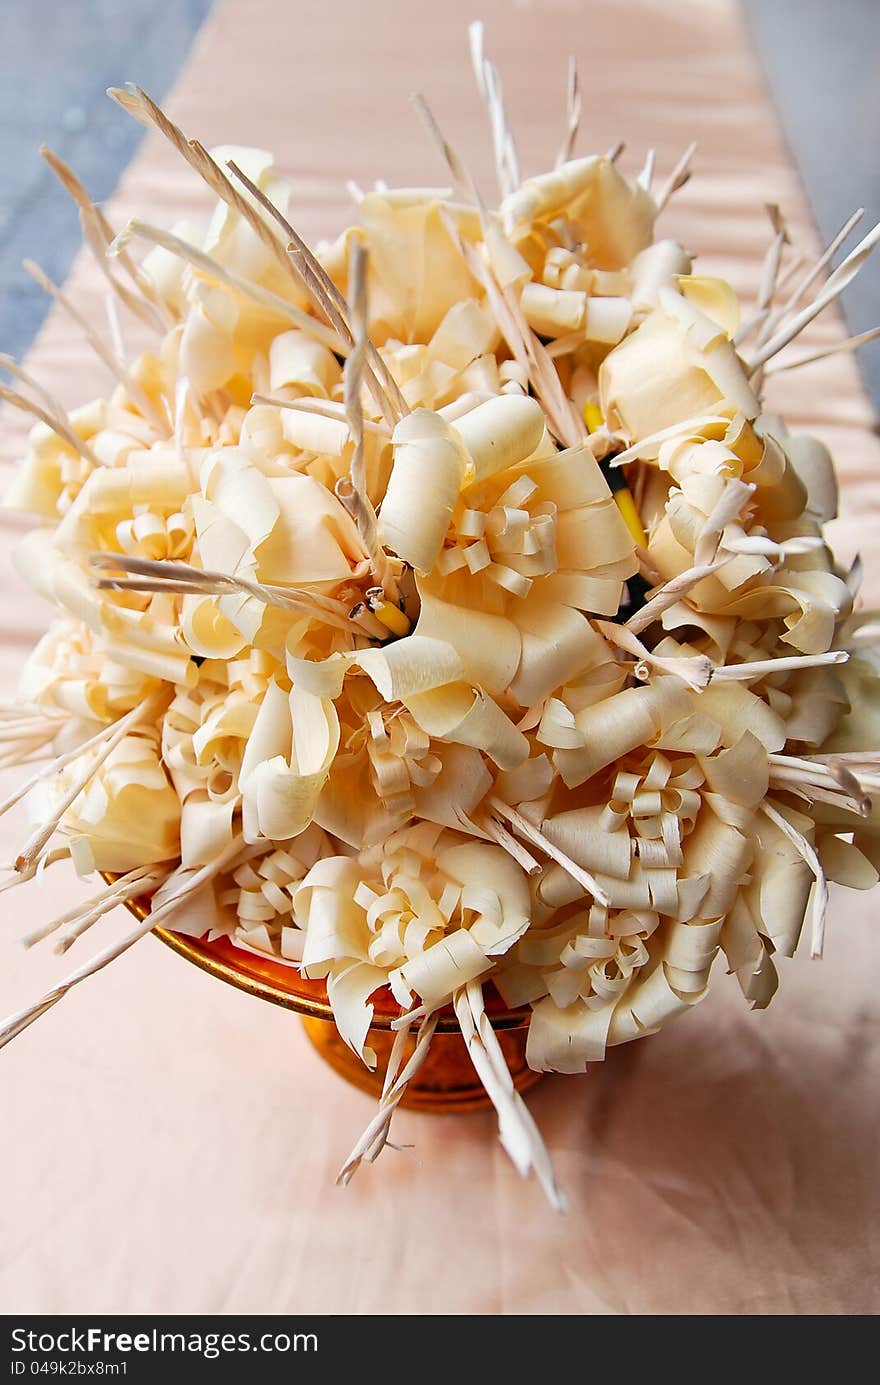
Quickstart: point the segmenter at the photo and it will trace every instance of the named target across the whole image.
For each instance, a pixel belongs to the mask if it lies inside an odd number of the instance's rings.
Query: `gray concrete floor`
[[[1,0],[5,37],[0,49],[0,122],[5,157],[0,164],[0,349],[21,356],[46,312],[46,299],[20,268],[25,254],[39,260],[54,280],[63,280],[80,240],[73,207],[37,154],[43,140],[73,164],[97,201],[108,197],[142,136],[134,122],[121,121],[103,92],[123,78],[136,81],[161,98],[172,83],[213,0]],[[880,0],[742,0],[792,153],[799,165],[820,231],[829,238],[855,206],[866,207],[865,229],[880,217]],[[880,323],[880,255],[844,297],[844,310],[854,333]],[[880,413],[880,345],[878,341],[859,353],[865,377]]]

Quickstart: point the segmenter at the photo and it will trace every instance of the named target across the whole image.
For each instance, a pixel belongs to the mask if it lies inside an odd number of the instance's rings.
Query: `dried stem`
[[[24,266],[41,288],[59,304],[77,324],[99,358],[122,385],[145,419],[150,420],[166,437],[169,432],[168,420],[156,407],[136,380],[131,377],[123,362],[119,361],[89,321],[84,317],[67,296],[44,272],[35,262],[25,259]]]
[[[764,338],[768,335],[792,310],[811,286],[856,225],[864,216],[864,209],[857,209],[847,220],[809,270],[797,283],[781,306],[772,312],[765,310],[755,316],[740,328],[733,339],[738,344],[764,323]],[[779,280],[779,288],[785,287],[791,275],[785,272]],[[794,262],[790,268],[793,273],[801,262]]]
[[[87,786],[110,754],[123,739],[141,723],[148,722],[153,725],[158,710],[160,698],[167,698],[167,693],[150,695],[107,730],[105,735],[97,740],[98,751],[95,757],[73,782],[54,809],[50,819],[32,833],[15,862],[16,871],[26,872],[58,828],[64,815]]]
[[[439,1012],[433,1012],[422,1018],[413,1053],[401,1070],[401,1066],[412,1022],[398,1028],[387,1066],[383,1090],[377,1110],[343,1165],[336,1180],[339,1185],[346,1187],[363,1161],[374,1162],[387,1142],[393,1116],[405,1093],[409,1083],[421,1067],[427,1057],[439,1017]]]
[[[506,851],[529,876],[539,875],[543,868],[540,862],[492,816],[487,814],[476,821],[475,825]]]
[[[173,316],[148,277],[137,267],[126,253],[118,255],[119,263],[137,289],[135,293],[115,278],[108,262],[108,251],[115,234],[102,209],[91,199],[82,183],[67,163],[43,144],[40,150],[41,155],[79,209],[80,221],[84,240],[113,291],[131,312],[147,324],[161,331],[173,325]]]
[[[45,852],[42,856],[32,863],[25,872],[16,873],[13,866],[4,866],[3,869],[13,871],[12,877],[0,884],[0,894],[15,888],[39,875],[46,869],[62,860],[68,861],[71,857],[70,847],[58,847]]]
[[[843,664],[851,657],[845,649],[812,655],[790,656],[716,667],[712,671],[712,682],[741,681],[760,679],[793,670]]]
[[[481,21],[475,21],[469,27],[469,34],[472,64],[478,91],[486,106],[489,117],[497,176],[502,197],[507,197],[519,187],[521,179],[515,141],[508,121],[504,104],[502,86],[496,66],[484,56],[484,28]]]
[[[90,566],[101,571],[117,569],[136,575],[131,579],[105,578],[98,582],[99,588],[107,590],[129,590],[187,594],[221,595],[235,590],[242,591],[269,605],[302,612],[352,634],[354,626],[370,638],[386,638],[388,632],[366,612],[356,617],[350,617],[348,607],[338,599],[296,588],[286,588],[254,582],[228,574],[196,568],[186,563],[135,558],[121,553],[102,552],[89,555]]]
[[[566,128],[564,137],[554,166],[558,169],[573,158],[582,111],[582,98],[576,59],[573,55],[569,57],[566,97]]]
[[[268,405],[296,412],[307,413],[331,419],[338,422],[347,422],[345,407],[337,401],[314,398],[289,399],[279,396],[256,393],[251,396],[251,404]],[[364,418],[361,425],[365,431],[386,439],[390,436],[390,430],[385,424]]]
[[[97,467],[101,464],[87,443],[76,434],[66,415],[56,414],[5,386],[0,385],[0,398],[20,410],[31,415],[43,423],[52,431],[70,448],[92,467]]]
[[[189,141],[158,105],[139,87],[131,85],[127,91],[116,88],[108,89],[108,95],[144,126],[155,126],[223,202],[239,214],[284,271],[298,285],[297,276],[281,241],[249,201],[242,196],[208,153],[197,141]]]
[[[140,708],[135,708],[123,717],[121,722],[115,722],[101,728],[98,732],[75,748],[56,757],[50,764],[33,774],[0,803],[0,817],[14,806],[39,782],[57,773],[84,754],[100,746],[123,721],[130,725],[132,719],[137,720],[140,715]],[[53,739],[61,727],[67,724],[68,718],[56,722],[52,728],[51,735]]]
[[[158,869],[154,866],[140,866],[119,877],[97,894],[78,904],[64,914],[38,927],[21,940],[28,949],[68,924],[73,925],[55,946],[55,951],[60,954],[66,951],[78,937],[120,902],[137,897],[154,889],[166,879],[169,871]]]
[[[706,564],[695,566],[685,571],[669,581],[643,606],[626,621],[626,627],[636,633],[646,629],[668,609],[681,599],[701,581],[715,572],[726,563],[730,561],[730,557],[726,556]]]
[[[209,255],[169,232],[135,219],[127,224],[111,244],[108,254],[118,257],[129,239],[136,236],[155,244],[184,260],[206,277],[224,285],[268,311],[275,313],[339,355],[346,355],[349,349],[347,340],[296,305],[260,285],[229,270]]]
[[[361,391],[367,366],[368,330],[367,326],[366,251],[358,241],[354,239],[351,249],[349,267],[350,320],[353,336],[353,348],[344,369],[344,407],[354,445],[350,466],[350,479],[347,487],[343,478],[337,483],[336,494],[355,519],[362,542],[369,555],[374,578],[393,602],[398,599],[398,591],[389,566],[388,557],[379,539],[376,514],[367,490],[364,436],[364,425]]]
[[[771,802],[765,800],[761,805],[761,810],[791,841],[815,877],[815,887],[812,905],[813,926],[812,930],[811,955],[813,959],[821,959],[824,948],[825,928],[829,898],[827,879],[814,848],[807,840]]]
[[[653,180],[656,158],[656,150],[652,148],[648,150],[643,168],[637,176],[636,181],[637,185],[650,195],[651,187]]]
[[[163,900],[161,906],[152,911],[119,940],[107,946],[92,959],[48,991],[39,1001],[7,1017],[0,1025],[0,1048],[11,1041],[62,999],[73,988],[96,973],[118,957],[155,927],[165,922],[185,903],[223,870],[265,850],[265,844],[244,848],[243,837],[237,836],[214,862],[195,872],[181,872],[180,882]],[[169,876],[166,886],[175,878]]]
[[[345,338],[353,342],[353,334],[350,325],[350,310],[343,296],[305,242],[281,213],[250,180],[234,162],[229,162],[229,168],[251,194],[279,224],[289,239],[286,253],[295,261],[304,282],[333,326]],[[409,413],[409,409],[386,363],[369,338],[365,347],[368,360],[366,382],[389,425],[393,426],[399,418]],[[309,275],[302,275],[303,264],[308,267]]]
[[[844,290],[855,276],[880,239],[880,223],[878,223],[832,273],[823,288],[809,305],[784,325],[761,346],[748,364],[749,373],[753,374],[796,336]]]
[[[552,1207],[560,1213],[567,1209],[566,1199],[556,1183],[549,1155],[538,1130],[520,1094],[516,1090],[497,1036],[485,1011],[480,982],[471,982],[454,993],[453,1002],[459,1024],[469,1055],[498,1116],[500,1141],[523,1178],[534,1171]]]
[[[766,368],[765,373],[768,376],[804,366],[838,353],[856,349],[880,337],[880,327],[874,328],[820,348],[798,357],[788,360],[784,359]]]
[[[600,904],[610,908],[610,899],[593,875],[577,864],[516,809],[494,795],[488,798],[487,803],[490,808],[511,824],[516,832],[541,850],[558,864],[588,893]]]
[[[696,142],[692,142],[675,165],[666,182],[655,200],[658,214],[665,208],[674,193],[684,187],[691,178],[691,172],[690,165],[698,147]]]

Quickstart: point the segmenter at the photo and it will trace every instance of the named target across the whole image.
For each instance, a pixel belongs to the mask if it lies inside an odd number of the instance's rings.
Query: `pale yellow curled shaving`
[[[429,191],[403,199],[377,192],[368,193],[359,204],[360,235],[369,253],[369,332],[378,346],[391,337],[406,342],[429,339],[453,305],[473,296],[473,280],[445,231],[436,192]],[[479,237],[479,221],[476,213],[464,208],[451,208],[460,233],[471,240]],[[345,252],[332,248],[323,257],[330,266]]]
[[[530,222],[552,218],[562,212],[583,227],[583,238],[589,247],[592,262],[599,268],[616,269],[629,263],[652,239],[655,206],[651,198],[642,188],[628,184],[607,158],[590,157],[569,162],[553,172],[526,180],[520,189],[505,200],[501,209],[505,226],[514,236]]]
[[[239,774],[245,840],[252,842],[262,839],[284,841],[294,838],[308,826],[339,743],[339,725],[333,702],[296,687],[287,695],[274,680],[269,684],[244,749]]]
[[[624,690],[605,700],[588,706],[574,716],[574,722],[581,744],[575,749],[558,749],[553,759],[565,783],[572,788],[641,744],[653,741],[665,729],[691,709],[691,694],[677,678],[664,677],[649,686]]]
[[[398,425],[393,436],[395,459],[380,515],[379,534],[384,544],[420,572],[429,572],[442,548],[467,468],[467,457],[450,426],[436,414],[417,410]]]
[[[172,860],[178,855],[180,805],[161,765],[154,742],[141,736],[129,735],[111,752],[91,781],[85,793],[64,815],[64,830],[69,839],[72,857],[79,872],[84,875],[94,871],[125,872],[136,866]],[[63,777],[55,792],[63,791]]]
[[[754,419],[761,408],[726,332],[678,292],[666,286],[658,290],[658,306],[602,365],[599,376],[602,409],[607,419],[633,442],[692,418],[713,413],[725,405]]]

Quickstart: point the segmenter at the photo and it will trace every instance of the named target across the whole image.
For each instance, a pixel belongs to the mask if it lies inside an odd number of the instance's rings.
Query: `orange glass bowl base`
[[[323,982],[306,980],[294,968],[237,947],[224,938],[211,942],[185,936],[159,926],[152,931],[167,946],[208,973],[252,995],[294,1011],[302,1017],[306,1032],[317,1053],[343,1078],[359,1088],[377,1096],[381,1093],[384,1076],[394,1037],[390,1022],[399,1015],[399,1007],[386,989],[373,996],[374,1018],[367,1043],[377,1054],[377,1069],[369,1071],[338,1035]],[[426,1060],[408,1086],[402,1105],[414,1109],[435,1112],[466,1112],[484,1109],[490,1104],[474,1069],[453,1013],[442,1013]],[[499,996],[489,987],[486,1006],[517,1090],[523,1092],[540,1080],[541,1074],[528,1069],[525,1056],[529,1010],[506,1010]],[[141,917],[147,916],[142,906],[132,903],[127,906]],[[411,1040],[404,1062],[411,1052],[415,1040]]]

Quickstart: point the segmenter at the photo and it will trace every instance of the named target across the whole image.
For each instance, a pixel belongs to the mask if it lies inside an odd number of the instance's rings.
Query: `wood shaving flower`
[[[791,435],[761,400],[766,364],[852,277],[880,235],[868,234],[805,308],[794,310],[813,278],[782,298],[788,237],[777,213],[761,297],[750,318],[724,281],[695,273],[683,247],[653,236],[658,212],[688,176],[687,155],[653,194],[653,154],[635,180],[620,173],[615,154],[572,159],[576,110],[558,167],[522,180],[497,81],[478,56],[503,188],[500,208],[489,211],[422,101],[418,108],[445,156],[456,191],[377,188],[360,195],[354,225],[313,255],[287,220],[288,191],[267,152],[189,142],[142,91],[113,93],[121,106],[168,137],[217,199],[207,228],[132,223],[116,238],[68,169],[51,157],[82,208],[119,307],[155,331],[153,347],[129,364],[78,316],[89,342],[117,379],[111,396],[68,412],[14,361],[3,394],[38,419],[6,501],[42,521],[21,547],[19,570],[60,612],[25,666],[20,704],[3,710],[6,764],[54,753],[3,806],[29,794],[35,827],[16,864],[21,879],[70,856],[78,870],[123,873],[87,910],[64,918],[66,948],[123,894],[154,893],[152,917],[259,951],[323,981],[342,1036],[367,1063],[375,994],[384,988],[400,1007],[400,1028],[422,1023],[413,1064],[424,1058],[440,1010],[455,1014],[500,1118],[503,1143],[522,1172],[534,1168],[555,1205],[562,1205],[541,1140],[504,1072],[481,992],[490,981],[510,1006],[532,1007],[527,1059],[536,1070],[582,1071],[614,1045],[652,1033],[705,997],[719,950],[752,1006],[766,1006],[809,916],[814,956],[822,954],[828,879],[868,889],[880,867],[877,620],[855,607],[859,572],[838,567],[823,527],[837,512],[833,463],[817,439]],[[0,1030],[3,1043],[110,958],[105,952]],[[404,1082],[385,1093],[377,1134],[356,1148],[344,1176],[380,1147]],[[67,298],[34,266],[35,277],[71,312]]]

